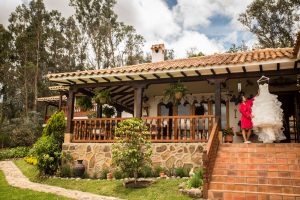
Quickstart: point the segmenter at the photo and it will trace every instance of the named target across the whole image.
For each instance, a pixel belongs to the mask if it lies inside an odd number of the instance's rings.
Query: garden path
[[[53,186],[37,183],[31,182],[28,178],[24,176],[17,166],[11,161],[1,161],[0,164],[0,170],[2,170],[5,175],[7,182],[11,185],[15,187],[30,189],[36,191],[42,192],[51,193],[58,195],[63,196],[74,199],[87,200],[118,200],[118,198],[102,196],[86,192],[78,191],[76,190],[66,189],[59,187]]]

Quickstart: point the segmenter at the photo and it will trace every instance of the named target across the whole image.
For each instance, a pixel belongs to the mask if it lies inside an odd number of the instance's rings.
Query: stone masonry
[[[152,156],[152,163],[154,167],[157,166],[165,167],[169,169],[173,167],[177,167],[198,168],[202,166],[202,157],[203,151],[206,147],[206,143],[153,143],[152,146],[153,151]],[[91,176],[97,175],[102,169],[106,168],[110,168],[112,155],[111,152],[111,143],[63,143],[63,152],[72,156],[75,163],[77,159],[78,160],[84,160],[84,164],[86,167],[88,174]]]

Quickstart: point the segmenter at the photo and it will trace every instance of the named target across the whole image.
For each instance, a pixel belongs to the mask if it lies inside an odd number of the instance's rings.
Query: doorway
[[[300,133],[300,115],[299,117],[300,111],[300,103],[299,92],[294,92],[278,93],[278,100],[282,103],[283,115],[283,119],[284,133],[287,139],[280,142],[287,143],[299,143],[300,141],[299,135]]]

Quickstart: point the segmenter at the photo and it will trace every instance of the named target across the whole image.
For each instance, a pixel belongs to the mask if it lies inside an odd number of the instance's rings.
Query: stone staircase
[[[242,199],[249,200],[300,200],[300,144],[268,144],[255,143],[251,144],[220,144],[212,176],[212,180],[209,186],[208,195],[208,199],[221,200],[238,200]]]

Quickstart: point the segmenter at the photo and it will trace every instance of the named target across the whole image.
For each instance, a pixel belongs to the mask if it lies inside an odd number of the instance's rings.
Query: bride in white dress
[[[266,83],[259,86],[259,94],[254,100],[252,108],[253,120],[252,118],[253,125],[255,132],[258,136],[258,140],[264,143],[274,143],[272,142],[286,139],[283,133],[283,111],[281,108],[281,102],[277,100],[277,95],[274,95],[269,92],[268,84]]]

